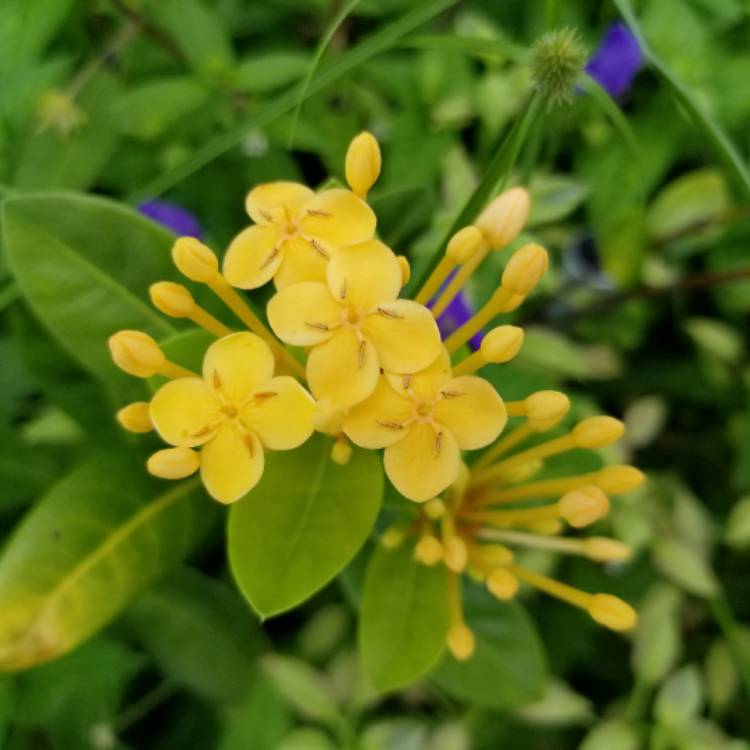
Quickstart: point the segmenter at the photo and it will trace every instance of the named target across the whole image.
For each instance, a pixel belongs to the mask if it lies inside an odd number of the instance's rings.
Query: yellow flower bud
[[[641,471],[634,467],[626,465],[613,465],[602,468],[598,473],[596,479],[596,483],[605,493],[614,494],[619,494],[631,491],[641,485],[645,479],[645,475]]]
[[[502,325],[491,330],[482,338],[480,350],[485,361],[491,363],[503,363],[511,360],[518,354],[524,339],[524,332],[522,328],[511,325]]]
[[[486,583],[487,588],[493,596],[501,600],[510,600],[516,595],[518,588],[518,581],[509,571],[503,568],[499,568],[494,570],[487,576]]]
[[[147,469],[152,475],[164,479],[182,479],[196,472],[200,465],[200,458],[198,452],[184,447],[176,447],[158,451],[149,457],[147,464]]]
[[[446,507],[444,502],[439,498],[434,498],[427,502],[422,506],[422,510],[429,519],[433,520],[437,520],[445,514]]]
[[[126,330],[115,333],[109,340],[109,347],[112,358],[116,365],[129,374],[144,378],[151,377],[160,371],[166,362],[165,356],[154,339],[146,333],[139,331]]]
[[[637,621],[637,614],[631,606],[617,597],[609,594],[593,594],[587,609],[589,615],[598,623],[610,629],[617,631],[624,631],[632,629]]]
[[[544,536],[554,536],[560,534],[564,529],[563,525],[559,519],[546,519],[529,524],[527,528],[530,532]]]
[[[558,510],[561,516],[573,527],[580,528],[590,525],[606,515],[609,509],[609,500],[602,490],[595,486],[586,486],[568,492],[558,501]]]
[[[434,535],[426,534],[421,536],[416,545],[414,551],[414,559],[419,562],[428,566],[432,566],[438,563],[443,557],[443,548],[439,540]]]
[[[178,318],[188,318],[195,310],[196,304],[190,292],[185,286],[172,282],[163,281],[153,284],[148,291],[153,305],[161,312],[171,317]]]
[[[381,544],[387,549],[397,549],[402,543],[406,536],[406,529],[402,527],[394,527],[396,526],[387,528],[380,537]]]
[[[459,230],[450,240],[446,248],[445,254],[454,264],[461,265],[465,263],[473,257],[483,246],[485,242],[484,235],[477,226],[469,225]]]
[[[149,404],[146,402],[135,402],[124,407],[118,411],[116,417],[120,425],[125,429],[134,433],[146,433],[153,430],[153,426],[149,412]]]
[[[494,248],[499,249],[516,239],[527,222],[531,206],[530,194],[524,188],[516,187],[503,192],[488,205],[480,215],[475,224],[481,230],[489,244]]]
[[[618,540],[602,537],[592,537],[582,540],[584,554],[589,558],[598,562],[619,562],[624,561],[630,558],[632,551],[629,546]]]
[[[503,289],[512,294],[523,296],[528,295],[546,271],[548,266],[548,256],[546,250],[538,244],[530,243],[517,250],[511,257],[503,273],[501,283]]]
[[[184,276],[196,282],[205,283],[213,279],[218,272],[218,257],[204,244],[192,237],[180,237],[175,243],[172,249],[172,257],[176,267]]]
[[[453,536],[443,541],[443,558],[446,566],[451,570],[455,572],[461,572],[465,569],[468,559],[468,552],[466,544],[460,537]]]
[[[345,161],[345,171],[346,179],[353,192],[362,197],[366,195],[378,178],[380,173],[382,160],[380,149],[377,141],[371,133],[363,131],[352,140],[348,148]]]
[[[513,551],[501,544],[485,544],[478,548],[475,554],[481,560],[483,564],[492,567],[502,567],[513,562],[514,556]]]
[[[516,484],[524,481],[534,476],[543,468],[544,462],[539,459],[533,459],[522,464],[513,466],[503,471],[503,481],[509,484]]]
[[[572,431],[573,438],[577,447],[592,449],[606,447],[617,441],[623,436],[624,426],[620,420],[606,416],[596,416],[581,421]]]
[[[464,661],[468,659],[473,655],[475,648],[475,641],[473,633],[462,621],[451,626],[448,632],[446,640],[449,649],[454,657],[460,661]]]
[[[546,390],[536,392],[525,399],[524,404],[526,415],[530,422],[536,423],[535,428],[548,429],[564,417],[570,407],[570,402],[567,396],[561,392]]]
[[[409,262],[407,258],[400,254],[397,258],[401,271],[401,280],[402,287],[406,285],[409,281],[411,277],[411,270]]]
[[[350,442],[344,437],[339,437],[332,447],[330,456],[333,462],[339,465],[346,465],[350,460],[352,453],[352,447]]]

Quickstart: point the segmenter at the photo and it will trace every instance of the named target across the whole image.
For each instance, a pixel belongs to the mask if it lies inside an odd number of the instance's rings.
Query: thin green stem
[[[114,729],[118,734],[123,732],[139,722],[159,705],[174,695],[179,689],[173,680],[165,679],[143,695],[140,699],[128,706],[116,719],[114,723]]]
[[[666,84],[677,101],[685,110],[695,125],[702,131],[729,172],[744,196],[750,199],[750,173],[739,151],[719,124],[704,108],[690,90],[662,60],[649,47],[644,37],[628,0],[613,0],[623,18],[637,39],[644,55],[654,70]]]
[[[410,285],[410,289],[417,289],[421,288],[438,263],[448,242],[455,232],[473,221],[489,199],[493,195],[504,186],[514,167],[519,153],[531,126],[542,108],[539,93],[535,91],[528,96],[522,111],[515,121],[513,126],[494,154],[481,181],[464,205],[427,265],[422,272]]]
[[[708,601],[709,607],[724,636],[728,648],[732,656],[735,668],[739,675],[748,700],[750,701],[750,653],[742,639],[739,625],[723,592],[721,592],[716,596]]]
[[[407,13],[342,55],[325,67],[312,80],[305,94],[305,100],[339,80],[370,59],[394,47],[407,35],[459,1],[457,0],[424,0]],[[160,176],[128,197],[128,202],[132,204],[159,196],[231,149],[241,142],[248,132],[265,126],[294,108],[299,98],[299,91],[292,90],[275,99],[269,106],[228,132],[214,138],[196,152],[182,164]]]
[[[330,42],[342,23],[359,3],[361,0],[348,0],[336,14],[316,47],[313,57],[300,87],[297,103],[294,110],[288,138],[287,148],[291,149],[293,145],[297,126],[302,107],[305,100],[310,83]]]
[[[632,690],[629,696],[624,717],[630,722],[635,723],[643,721],[646,716],[649,703],[651,699],[653,691],[653,685],[645,680],[641,675],[636,675]]]

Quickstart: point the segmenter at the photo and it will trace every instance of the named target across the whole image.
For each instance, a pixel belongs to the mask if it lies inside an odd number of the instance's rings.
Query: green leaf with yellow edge
[[[151,307],[148,297],[148,286],[158,280],[176,278],[169,251],[174,238],[170,233],[131,210],[105,199],[67,193],[46,193],[12,198],[3,203],[2,225],[4,245],[20,289],[35,314],[56,339],[79,363],[118,393],[136,394],[143,389],[135,379],[118,370],[111,361],[107,345],[108,336],[121,329],[140,329],[159,339],[172,335],[176,330],[170,321]]]
[[[380,690],[390,690],[406,686],[426,674],[437,661],[444,648],[449,623],[448,574],[444,565],[429,567],[414,561],[412,544],[405,544],[398,548],[391,550],[378,546],[367,569],[362,597],[358,636],[364,667],[374,686]]]
[[[380,456],[375,452],[355,449],[349,462],[342,466],[330,460],[331,439],[317,434],[299,449],[285,452],[266,452],[266,465],[262,479],[254,490],[232,507],[229,520],[228,535],[229,560],[237,583],[255,610],[263,617],[279,614],[299,604],[325,585],[347,565],[364,543],[371,531],[380,508],[383,492],[383,474]]]
[[[149,478],[142,463],[125,455],[99,454],[58,482],[23,520],[0,556],[0,670],[16,671],[57,658],[76,647],[113,619],[138,593],[190,553],[210,526],[216,509],[199,488],[198,479],[171,484]]]
[[[126,619],[133,627],[140,641],[152,655],[167,677],[186,686],[209,700],[225,703],[241,700],[249,690],[256,673],[255,664],[259,653],[267,647],[267,640],[243,599],[230,586],[186,566],[177,570],[159,585],[143,593],[126,613]]]
[[[542,695],[548,673],[542,644],[534,627],[522,606],[515,602],[500,602],[478,585],[464,586],[463,596],[465,621],[475,635],[476,648],[472,658],[460,663],[447,652],[431,676],[438,685],[454,696],[480,705],[506,709],[538,700]]]

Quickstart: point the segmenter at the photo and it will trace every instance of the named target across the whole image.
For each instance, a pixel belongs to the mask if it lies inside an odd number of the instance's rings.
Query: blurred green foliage
[[[636,463],[650,474],[647,486],[616,503],[606,528],[637,550],[633,561],[601,570],[585,562],[530,553],[529,561],[589,590],[611,590],[638,605],[641,622],[630,640],[611,635],[555,601],[527,595],[531,617],[513,606],[492,617],[479,594],[466,613],[481,639],[473,671],[459,674],[446,658],[424,682],[389,694],[378,693],[361,673],[354,615],[369,544],[346,571],[301,608],[260,625],[228,576],[219,512],[195,491],[165,487],[145,476],[135,441],[117,430],[112,412],[133,394],[133,383],[113,368],[101,343],[121,320],[165,338],[179,330],[147,307],[147,284],[174,274],[166,259],[171,234],[125,209],[126,204],[162,196],[193,212],[218,250],[246,223],[242,201],[249,186],[268,180],[341,178],[346,145],[364,127],[382,141],[385,171],[371,197],[382,239],[410,258],[416,273],[426,267],[522,110],[530,89],[527,49],[546,29],[568,25],[593,49],[618,11],[614,4],[549,0],[533,2],[361,0],[336,29],[315,68],[315,50],[341,6],[324,0],[3,0],[0,4],[0,171],[3,253],[0,257],[0,501],[0,660],[22,667],[64,637],[80,647],[50,663],[0,677],[0,746],[12,750],[205,749],[516,750],[668,750],[741,750],[750,746],[750,672],[750,601],[747,595],[750,543],[750,252],[750,202],[735,173],[653,65],[644,69],[629,92],[616,103],[584,81],[571,106],[545,111],[531,123],[511,181],[529,186],[535,203],[527,235],[549,247],[553,261],[540,290],[518,314],[528,331],[521,357],[491,377],[505,398],[520,398],[536,388],[565,387],[579,416],[603,409],[627,421],[628,435],[606,458]],[[750,14],[743,0],[642,0],[632,6],[652,52],[687,88],[690,104],[724,127],[745,162],[750,148]],[[274,563],[239,541],[229,553],[243,559],[239,588],[263,585],[269,613],[286,609],[298,595],[257,574]],[[381,496],[375,491],[339,529],[355,551]],[[468,288],[473,303],[482,303],[495,287],[501,260],[489,256]],[[417,621],[412,632],[394,634],[392,659],[418,659],[422,633]],[[384,559],[380,596],[398,599],[399,584]],[[41,601],[45,612],[33,631],[13,629]],[[312,75],[295,123],[301,82]],[[304,583],[313,590],[330,581],[330,573]]]

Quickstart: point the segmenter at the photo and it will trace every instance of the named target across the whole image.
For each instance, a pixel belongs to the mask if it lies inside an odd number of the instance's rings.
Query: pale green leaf
[[[327,583],[351,560],[367,539],[379,511],[383,492],[383,475],[380,458],[376,452],[355,449],[349,462],[342,466],[330,460],[331,440],[317,434],[299,449],[286,452],[267,452],[265,469],[262,480],[248,496],[231,507],[228,532],[228,548],[231,567],[240,589],[261,616],[275,615],[291,608],[305,600]]]
[[[695,665],[690,664],[683,667],[668,678],[657,695],[654,706],[654,712],[657,719],[665,724],[672,725],[679,725],[684,724],[694,717],[700,712],[703,702],[703,690],[700,672]]]
[[[696,549],[679,539],[667,537],[661,537],[655,542],[653,548],[653,558],[655,566],[665,575],[683,589],[698,596],[711,597],[717,592],[719,585],[717,580],[706,560],[702,558]]]

